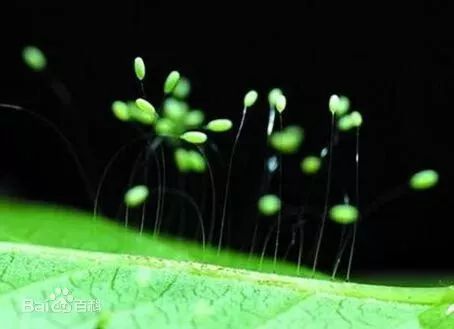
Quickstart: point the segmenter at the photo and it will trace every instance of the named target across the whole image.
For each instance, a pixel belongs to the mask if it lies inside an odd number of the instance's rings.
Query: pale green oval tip
[[[355,111],[350,114],[350,118],[351,122],[354,127],[358,128],[362,125],[363,121],[362,115],[359,112]]]
[[[329,108],[330,112],[334,115],[336,112],[337,111],[340,100],[339,96],[335,94],[331,96],[330,95],[329,104]]]
[[[191,89],[191,85],[189,80],[187,78],[183,77],[181,77],[174,89],[172,93],[173,96],[179,98],[179,99],[183,99],[187,98],[190,93]]]
[[[180,121],[184,119],[188,111],[188,105],[183,101],[170,97],[170,98],[166,99],[164,103],[164,112],[165,116],[175,121]]]
[[[433,187],[438,183],[439,177],[438,173],[434,170],[424,170],[414,174],[411,178],[409,183],[411,188],[415,190],[422,190],[429,189]]]
[[[127,104],[125,102],[121,101],[114,101],[112,104],[112,111],[116,118],[122,121],[127,121],[130,119],[129,112],[129,108]]]
[[[307,156],[301,161],[300,166],[301,169],[303,173],[309,175],[313,175],[317,173],[320,170],[321,166],[321,160],[319,157],[313,156]]]
[[[195,144],[201,144],[205,143],[207,139],[207,135],[205,133],[197,131],[188,131],[181,135],[180,138],[190,143]]]
[[[276,108],[279,113],[281,113],[285,110],[287,102],[286,98],[285,96],[281,94],[282,95],[278,95],[276,99]]]
[[[206,165],[204,157],[198,152],[192,150],[188,152],[191,169],[192,171],[197,173],[201,173],[205,172],[206,169]]]
[[[42,71],[46,68],[47,64],[47,60],[43,52],[38,48],[34,46],[28,46],[23,49],[22,56],[25,63],[28,67],[37,72]]]
[[[346,204],[340,204],[342,205],[337,205],[332,207],[329,212],[329,215],[330,219],[337,223],[342,224],[350,224],[357,221],[359,216],[359,213],[356,207]]]
[[[270,138],[270,142],[272,147],[278,151],[285,154],[291,154],[297,152],[304,139],[304,131],[301,127],[295,126],[289,126],[283,130],[278,132],[273,133]]]
[[[151,114],[156,114],[156,111],[154,107],[151,103],[146,100],[142,98],[138,98],[137,100],[136,98],[136,104],[138,108],[144,112]]]
[[[203,122],[205,118],[204,114],[202,111],[198,110],[191,110],[186,116],[184,122],[185,120],[185,125],[189,128],[196,128],[200,126]]]
[[[164,136],[171,136],[175,135],[177,131],[177,127],[175,123],[171,120],[167,118],[161,118],[156,121],[155,126],[155,130],[157,135]]]
[[[223,132],[227,131],[231,129],[233,125],[231,120],[227,119],[216,119],[209,122],[206,127],[209,130],[213,132]]]
[[[348,131],[354,127],[354,125],[351,117],[349,116],[351,115],[347,115],[340,118],[337,123],[338,129],[343,132]]]
[[[338,102],[337,101],[336,115],[340,117],[341,116],[345,115],[350,109],[350,101],[348,97],[344,96],[340,96]]]
[[[167,77],[164,84],[164,93],[167,94],[171,93],[174,90],[180,79],[180,73],[177,71],[172,71]]]
[[[279,212],[281,208],[281,201],[278,196],[272,194],[268,194],[263,196],[258,200],[258,209],[261,214],[265,216],[272,216]]]
[[[282,95],[282,90],[278,88],[275,88],[271,90],[268,95],[268,101],[271,106],[275,106],[276,105],[277,97],[280,95]]]
[[[254,105],[257,100],[258,96],[258,94],[255,90],[251,90],[245,95],[244,100],[244,105],[247,109],[248,108]]]
[[[190,171],[191,167],[191,157],[188,152],[185,149],[179,148],[174,152],[174,157],[176,165],[179,171],[183,173]]]
[[[125,204],[129,207],[133,208],[143,204],[148,197],[149,195],[149,191],[147,186],[143,185],[139,185],[134,187],[133,187],[126,192],[124,199]]]
[[[134,69],[137,79],[142,80],[144,79],[146,72],[146,70],[144,62],[142,58],[140,57],[136,57],[134,61]]]

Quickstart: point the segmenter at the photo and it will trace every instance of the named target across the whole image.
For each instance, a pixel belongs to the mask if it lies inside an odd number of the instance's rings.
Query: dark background
[[[284,213],[289,214],[304,201],[318,212],[323,204],[324,173],[316,182],[308,200],[307,186],[311,183],[298,172],[298,162],[304,154],[319,152],[328,142],[330,116],[326,102],[333,92],[348,95],[365,120],[361,135],[361,201],[365,207],[381,195],[401,184],[415,171],[432,167],[440,172],[441,181],[435,190],[417,193],[407,193],[380,208],[361,223],[355,262],[355,271],[377,273],[400,270],[413,273],[454,272],[451,240],[454,226],[450,209],[452,198],[449,187],[452,164],[452,142],[453,40],[443,28],[442,7],[426,7],[424,14],[371,5],[351,8],[331,7],[321,2],[305,2],[295,9],[283,4],[233,6],[221,2],[209,5],[179,4],[172,2],[114,1],[102,8],[70,3],[15,1],[2,9],[0,79],[0,102],[25,106],[54,122],[73,143],[92,185],[96,186],[107,162],[117,149],[137,137],[136,129],[114,119],[109,108],[114,99],[135,99],[140,93],[131,67],[134,56],[143,56],[147,66],[146,90],[152,101],[159,104],[163,81],[170,70],[177,69],[190,78],[193,85],[191,104],[206,111],[208,118],[228,117],[239,123],[243,94],[254,87],[263,97],[250,112],[235,161],[229,224],[228,243],[233,248],[248,250],[255,218],[255,205],[264,155],[267,112],[265,95],[271,87],[280,86],[289,97],[284,122],[300,124],[305,128],[307,138],[300,154],[284,158]],[[3,110],[0,114],[0,190],[6,195],[69,205],[91,210],[93,206],[67,149],[51,130],[30,116]],[[344,194],[354,194],[354,136],[342,135],[335,152],[332,202],[341,202]],[[137,145],[129,149],[114,166],[101,196],[102,208],[107,215],[116,216],[132,165],[141,147]],[[45,74],[36,74],[27,69],[21,61],[21,49],[28,44],[38,45],[47,55],[50,70]],[[330,271],[341,231],[338,226],[329,225],[320,260],[323,269]],[[189,213],[186,219],[186,229],[181,232],[175,218],[180,202],[174,200],[163,228],[167,232],[194,238],[196,223]],[[216,139],[224,159],[224,167],[214,161],[218,198],[222,199],[226,163],[234,133]],[[63,82],[71,93],[71,106],[62,105],[51,88],[55,78]],[[307,221],[305,263],[309,264],[318,221],[313,218]],[[189,176],[189,192],[200,202],[203,178]],[[293,218],[285,216],[283,245],[290,241]],[[169,163],[169,184],[176,184],[175,173]],[[260,237],[262,242],[270,220],[265,220]],[[434,27],[432,32],[420,25]],[[270,191],[276,191],[275,181]]]

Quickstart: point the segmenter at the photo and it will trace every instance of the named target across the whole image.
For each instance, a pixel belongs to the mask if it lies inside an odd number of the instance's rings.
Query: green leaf
[[[164,238],[156,239],[135,234],[101,218],[94,219],[81,212],[50,206],[16,204],[10,201],[2,201],[0,205],[0,240],[13,242],[0,242],[0,315],[2,328],[123,328],[301,328],[368,329],[451,328],[452,315],[446,312],[454,300],[454,287],[426,288],[404,288],[366,285],[302,278],[222,267],[199,262],[183,261],[176,259],[196,257],[213,260],[211,249],[202,255],[198,246],[183,241],[179,242]],[[66,302],[66,312],[22,312],[39,303],[55,306],[53,299]],[[217,262],[224,262],[227,253],[232,262],[241,261],[244,256],[223,252]],[[73,248],[126,253],[122,254],[77,250]],[[101,312],[92,311],[86,305],[99,306]],[[139,256],[153,254],[164,258]],[[290,265],[278,264],[280,270]],[[438,323],[444,327],[435,327]]]

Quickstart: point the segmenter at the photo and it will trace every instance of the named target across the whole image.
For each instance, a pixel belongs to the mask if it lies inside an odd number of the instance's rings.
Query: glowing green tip
[[[321,165],[321,160],[319,157],[313,156],[307,156],[301,161],[300,166],[302,172],[308,175],[313,175],[317,173],[320,169]]]
[[[206,165],[204,157],[199,153],[193,150],[192,150],[188,152],[188,153],[190,164],[192,171],[193,171],[197,173],[201,173],[205,172],[206,169]]]
[[[278,132],[273,133],[270,138],[270,142],[272,147],[278,151],[285,154],[291,154],[297,152],[304,138],[304,131],[301,127],[295,126],[289,126],[283,130]]]
[[[353,126],[359,128],[362,124],[363,121],[362,116],[359,112],[355,111],[350,114],[350,119]]]
[[[142,58],[140,57],[136,57],[134,61],[134,69],[137,79],[142,80],[144,79],[146,72],[146,70],[144,62]]]
[[[168,118],[161,118],[156,121],[155,128],[156,134],[160,135],[161,136],[171,136],[176,134],[177,128],[176,124],[170,119]]]
[[[149,195],[149,191],[147,187],[147,186],[142,185],[138,185],[138,186],[133,187],[126,192],[124,199],[125,204],[129,207],[133,208],[143,204],[148,197]]]
[[[340,204],[342,205],[337,205],[332,207],[329,212],[329,215],[330,219],[337,223],[342,224],[350,224],[357,221],[359,214],[358,210],[353,206],[346,204]]]
[[[180,73],[177,71],[172,71],[168,76],[165,81],[164,86],[164,93],[167,94],[171,93],[174,90],[180,79]]]
[[[247,109],[248,108],[254,105],[257,100],[258,96],[258,94],[255,90],[251,90],[245,95],[244,100],[244,105]]]
[[[180,148],[174,152],[174,157],[176,165],[179,171],[184,173],[190,171],[191,167],[191,157],[188,152],[184,149]]]
[[[153,115],[156,114],[156,111],[153,105],[146,100],[142,98],[138,98],[136,101],[136,104],[138,108],[142,111],[146,113],[153,114]]]
[[[428,189],[433,187],[438,183],[439,177],[439,176],[437,172],[433,170],[424,170],[414,174],[411,178],[409,183],[411,188],[415,190],[423,190]]]
[[[191,110],[186,116],[184,121],[186,126],[189,128],[196,128],[200,126],[203,122],[205,118],[203,112],[199,110]]]
[[[189,95],[191,90],[191,86],[190,82],[187,78],[181,77],[174,89],[172,93],[173,96],[180,99],[184,99]]]
[[[338,101],[336,105],[336,115],[340,117],[346,114],[350,109],[350,100],[345,96],[340,96]]]
[[[268,194],[263,196],[258,200],[258,208],[261,214],[267,216],[272,216],[279,212],[281,208],[281,201],[278,196],[272,194]]]
[[[132,101],[131,101],[127,103],[129,115],[131,120],[133,120],[145,125],[152,125],[155,121],[157,117],[156,113],[152,112],[146,112],[141,109],[137,106],[136,102]]]
[[[164,105],[164,112],[167,117],[175,121],[179,121],[183,120],[188,111],[188,106],[185,102],[178,100],[174,98],[169,98],[165,100]]]
[[[275,106],[277,101],[278,96],[281,95],[282,95],[282,90],[278,88],[275,88],[271,90],[268,95],[268,101],[270,105]]]
[[[190,143],[195,144],[201,144],[205,143],[207,139],[207,135],[205,133],[197,131],[188,131],[181,135],[180,138]]]
[[[129,112],[129,108],[127,104],[125,102],[121,101],[114,101],[112,104],[112,111],[116,118],[122,121],[128,121],[130,118]]]
[[[206,127],[209,130],[213,132],[224,132],[230,130],[232,127],[232,121],[228,119],[216,119],[209,122]]]
[[[329,100],[329,108],[330,112],[334,115],[337,112],[340,100],[338,96],[334,94],[334,95],[331,96]]]
[[[337,123],[338,129],[341,131],[347,131],[353,128],[354,126],[353,121],[350,115],[347,115],[340,118]]]
[[[45,69],[47,64],[47,60],[44,54],[39,48],[32,46],[28,46],[24,48],[22,53],[23,59],[26,65],[33,70],[38,72],[43,70]]]
[[[276,108],[279,113],[281,113],[285,110],[287,101],[285,96],[281,94],[276,97]]]

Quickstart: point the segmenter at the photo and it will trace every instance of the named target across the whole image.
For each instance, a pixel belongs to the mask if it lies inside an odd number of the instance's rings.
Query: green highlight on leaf
[[[164,86],[164,92],[165,94],[169,94],[174,90],[180,79],[180,73],[177,71],[172,71],[168,76],[165,81]]]
[[[277,196],[273,194],[269,194],[262,196],[258,201],[258,209],[261,214],[265,216],[272,216],[278,213],[281,208],[281,201],[278,196]]]
[[[114,101],[112,104],[112,111],[116,118],[120,120],[121,121],[127,121],[130,119],[129,108],[127,104],[125,102],[121,101]]]
[[[245,95],[244,100],[244,105],[247,109],[248,108],[254,105],[257,100],[258,96],[258,94],[255,90],[251,90]]]
[[[47,62],[47,60],[43,52],[38,48],[34,46],[28,46],[23,49],[22,56],[25,63],[29,68],[37,72],[42,71],[46,68]]]
[[[224,132],[230,130],[232,127],[232,121],[228,119],[216,119],[209,122],[206,127],[209,130],[213,132]]]
[[[188,131],[181,135],[180,138],[190,143],[195,144],[201,144],[205,143],[207,139],[207,135],[205,133],[198,131]]]
[[[136,57],[134,61],[134,68],[135,74],[137,78],[138,79],[142,81],[144,79],[146,72],[146,70],[145,65],[143,59],[140,57]]]
[[[434,170],[424,170],[414,174],[410,179],[409,184],[412,189],[417,190],[422,190],[429,189],[433,187],[438,183],[439,177],[438,173]]]
[[[357,221],[359,214],[358,209],[353,206],[346,204],[339,204],[341,205],[336,205],[331,208],[329,212],[329,215],[330,219],[337,223],[342,224],[350,224]]]
[[[276,96],[276,103],[275,105],[278,112],[281,113],[285,110],[287,102],[286,97],[283,95],[281,94]]]
[[[304,131],[301,127],[295,126],[289,126],[281,131],[273,133],[270,138],[270,142],[272,147],[278,151],[285,154],[292,154],[297,152],[304,138]]]
[[[149,190],[147,186],[143,185],[140,185],[133,187],[127,191],[124,197],[124,201],[127,206],[133,208],[138,206],[144,203],[148,197],[149,195]]]
[[[177,98],[180,99],[184,99],[188,97],[190,93],[191,89],[191,85],[189,80],[185,77],[181,77],[173,90],[172,95]]]
[[[320,170],[321,164],[321,160],[319,157],[313,156],[307,156],[301,161],[300,166],[302,172],[308,175],[312,175],[316,174]]]

